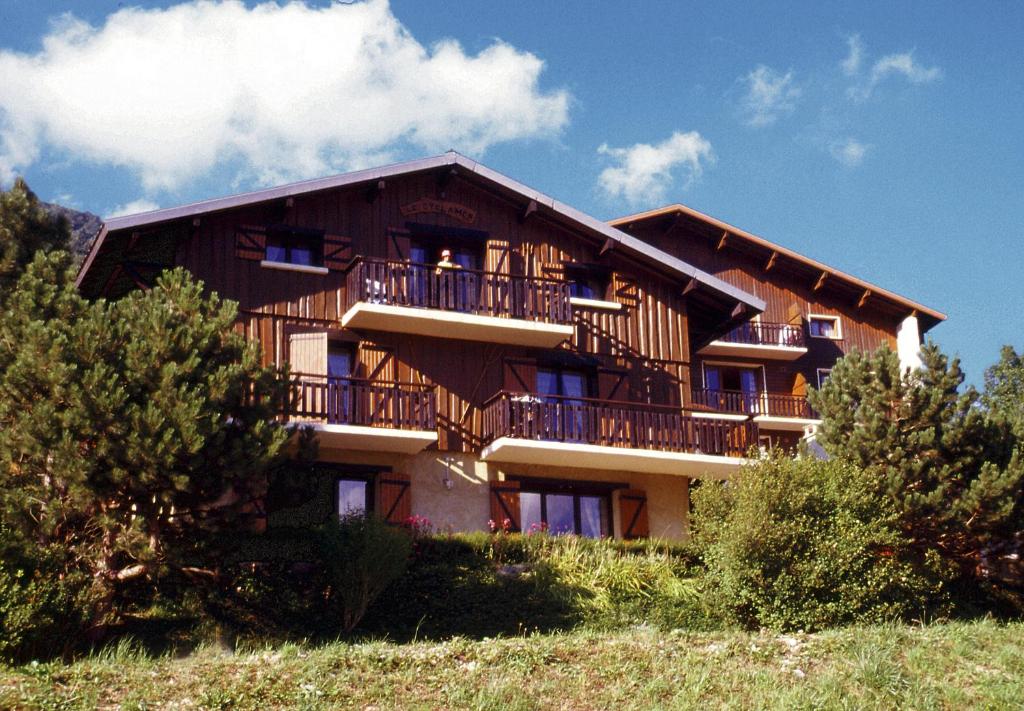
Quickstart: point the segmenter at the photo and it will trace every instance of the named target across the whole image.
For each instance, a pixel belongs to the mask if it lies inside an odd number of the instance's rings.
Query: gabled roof
[[[743,321],[766,307],[763,300],[703,271],[616,228],[520,183],[456,152],[450,151],[442,155],[312,180],[231,196],[207,200],[181,206],[109,219],[93,245],[78,275],[76,284],[80,285],[104,245],[109,234],[157,225],[250,205],[337,188],[372,183],[389,178],[448,167],[459,168],[459,176],[476,176],[499,190],[517,197],[525,203],[533,202],[551,217],[576,226],[607,242],[608,247],[628,254],[660,270],[681,277],[683,285],[693,281],[700,285],[699,292],[732,309],[739,305]]]
[[[681,215],[727,233],[731,237],[736,237],[750,245],[761,249],[767,259],[774,253],[777,260],[787,261],[828,277],[827,283],[840,282],[862,292],[870,292],[870,298],[883,300],[909,313],[916,312],[921,322],[922,332],[946,319],[946,315],[903,296],[853,276],[737,227],[682,204],[672,204],[661,208],[609,220],[611,226],[628,228],[631,224]]]

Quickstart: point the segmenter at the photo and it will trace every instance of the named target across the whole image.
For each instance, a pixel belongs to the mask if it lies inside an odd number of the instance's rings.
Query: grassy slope
[[[856,628],[811,635],[664,633],[643,629],[620,633],[583,632],[479,641],[460,639],[438,644],[341,643],[315,648],[295,646],[231,655],[205,648],[184,659],[142,657],[125,648],[70,665],[36,665],[0,670],[0,708],[394,708],[707,708],[1024,708],[1024,623],[977,622],[913,627],[903,626]]]

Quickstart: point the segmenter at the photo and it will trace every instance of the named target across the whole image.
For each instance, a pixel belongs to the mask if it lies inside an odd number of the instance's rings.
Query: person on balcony
[[[441,251],[441,258],[438,262],[435,272],[439,276],[443,274],[445,269],[461,269],[461,265],[453,261],[452,260],[452,253],[450,249],[446,248]]]
[[[441,259],[437,262],[435,273],[438,278],[439,304],[440,308],[461,311],[467,311],[467,291],[464,279],[459,279],[455,271],[462,269],[462,265],[452,260],[452,251],[445,247],[441,252]]]

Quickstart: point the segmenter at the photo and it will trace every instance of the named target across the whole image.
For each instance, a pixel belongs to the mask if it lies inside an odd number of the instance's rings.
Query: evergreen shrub
[[[84,647],[97,598],[89,576],[68,566],[66,552],[55,546],[42,547],[26,545],[0,526],[0,640],[0,661],[18,663],[67,655]]]
[[[851,623],[913,618],[921,614],[940,597],[941,591],[909,552],[897,526],[890,502],[871,495],[864,471],[848,463],[807,458],[795,460],[778,451],[769,457],[744,468],[728,483],[707,482],[694,493],[695,544],[700,550],[707,568],[703,584],[705,598],[723,620],[750,628],[762,627],[813,630]]]

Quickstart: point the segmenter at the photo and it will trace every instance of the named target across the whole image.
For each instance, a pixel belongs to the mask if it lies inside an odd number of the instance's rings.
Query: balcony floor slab
[[[819,419],[788,417],[782,417],[766,415],[760,415],[753,418],[761,429],[781,431],[802,432],[809,426],[817,426],[821,424],[821,420]]]
[[[488,316],[445,310],[360,302],[348,309],[341,319],[341,325],[346,328],[375,330],[444,338],[549,348],[555,347],[574,335],[574,326],[567,324],[558,324],[522,319]]]
[[[481,451],[481,460],[496,463],[621,471],[662,474],[700,478],[723,479],[735,474],[748,460],[743,458],[701,454],[625,448],[579,443],[501,437],[490,443]]]
[[[412,454],[419,452],[438,441],[437,431],[431,430],[408,430],[404,429],[343,424],[328,424],[320,422],[297,423],[301,426],[310,426],[317,434],[321,446],[330,449],[342,449]]]
[[[721,356],[730,356],[787,361],[793,361],[805,355],[808,351],[806,347],[760,344],[748,344],[723,341],[713,341],[698,352],[702,355]]]

